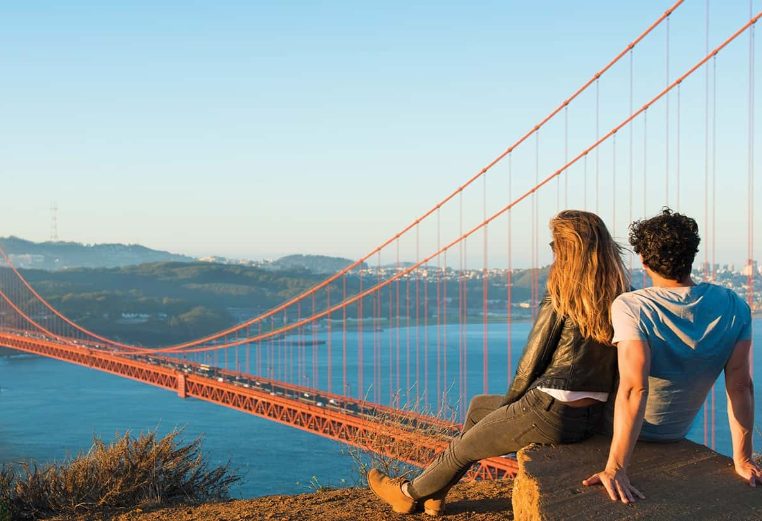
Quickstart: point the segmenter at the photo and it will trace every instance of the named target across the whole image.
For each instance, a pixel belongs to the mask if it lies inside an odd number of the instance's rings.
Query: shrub
[[[33,464],[4,465],[0,470],[0,521],[3,521],[3,507],[13,519],[35,519],[54,516],[79,516],[123,510],[138,507],[151,507],[227,499],[229,486],[241,478],[231,472],[228,465],[209,468],[201,455],[201,438],[186,444],[178,443],[178,430],[160,438],[153,431],[133,438],[128,432],[108,445],[96,436],[91,449],[62,464],[51,464],[40,466]]]

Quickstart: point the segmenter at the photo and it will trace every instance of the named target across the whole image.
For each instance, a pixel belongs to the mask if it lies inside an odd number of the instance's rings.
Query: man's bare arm
[[[751,486],[755,487],[757,482],[762,483],[762,471],[752,460],[752,436],[754,421],[754,408],[753,385],[749,360],[751,340],[744,340],[737,343],[730,358],[725,367],[725,378],[728,406],[728,415],[733,445],[733,456],[736,472],[749,482]]]
[[[638,340],[618,342],[618,361],[620,380],[615,402],[614,431],[608,461],[605,469],[582,482],[586,485],[603,484],[612,500],[620,500],[625,503],[634,502],[636,496],[644,499],[643,494],[630,484],[627,471],[633,450],[642,426],[648,391],[648,377],[650,369],[650,349],[646,341]]]

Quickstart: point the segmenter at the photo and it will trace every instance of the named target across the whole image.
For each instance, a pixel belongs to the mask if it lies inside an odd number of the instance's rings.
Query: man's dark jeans
[[[504,395],[478,395],[471,401],[462,433],[409,485],[408,491],[414,499],[420,499],[445,494],[468,470],[476,462],[482,459],[514,452],[532,443],[549,444],[571,443],[584,440],[591,435],[600,419],[603,404],[580,408],[570,407],[537,389],[531,389],[519,400],[509,405],[502,405]]]

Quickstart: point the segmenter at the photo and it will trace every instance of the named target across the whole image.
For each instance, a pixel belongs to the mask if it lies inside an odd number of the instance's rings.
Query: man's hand
[[[631,484],[626,473],[623,469],[615,470],[609,470],[607,469],[590,477],[582,482],[584,486],[589,486],[601,484],[605,487],[612,501],[616,501],[620,500],[626,504],[636,501],[636,498],[645,499],[645,496],[636,488]]]
[[[749,459],[741,461],[735,462],[735,469],[738,475],[739,475],[752,487],[756,487],[757,483],[762,484],[762,469]]]

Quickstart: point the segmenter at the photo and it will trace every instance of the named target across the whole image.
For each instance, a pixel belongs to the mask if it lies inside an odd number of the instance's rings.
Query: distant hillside
[[[0,245],[9,256],[14,264],[20,268],[30,268],[48,270],[60,270],[70,268],[108,268],[159,262],[193,262],[193,258],[164,251],[150,249],[140,245],[106,244],[87,245],[73,242],[47,242],[37,243],[14,237],[0,238]]]
[[[125,341],[154,345],[185,341],[228,327],[238,321],[259,314],[316,284],[323,277],[303,272],[294,273],[243,266],[202,263],[153,263],[115,268],[75,268],[57,271],[37,270],[23,270],[24,276],[54,307],[79,324],[100,334]]]
[[[286,270],[290,271],[297,270],[301,270],[308,271],[315,274],[332,274],[337,272],[349,265],[354,261],[345,258],[316,255],[304,255],[298,254],[286,256],[272,262],[269,266],[272,269]],[[361,265],[364,269],[365,264]]]
[[[113,268],[73,268],[66,270],[23,270],[23,275],[54,307],[76,322],[100,334],[125,341],[153,345],[179,342],[206,335],[262,313],[307,290],[325,279],[325,275],[299,269],[276,269],[251,266],[183,262],[179,263],[155,263]],[[438,313],[446,314],[448,324],[463,319],[462,310],[452,299],[462,294],[464,303],[469,303],[465,320],[482,320],[484,284],[480,278],[460,279],[453,271],[445,275],[401,281],[400,286],[403,295],[416,283],[418,287],[403,308],[413,316],[426,317],[434,324]],[[506,276],[500,274],[490,277],[488,288],[488,312],[492,318],[505,316],[507,303]],[[529,298],[531,277],[528,270],[514,271],[512,295],[514,318],[519,318]],[[336,288],[352,296],[360,292],[363,282],[360,274],[351,274]],[[374,317],[374,305],[351,306],[346,310],[349,319]],[[393,286],[368,300],[380,303],[380,309],[390,310],[395,294]],[[303,308],[293,306],[279,315],[280,324],[299,320]],[[318,292],[311,304],[321,311],[328,305],[328,292]],[[442,294],[447,295],[451,303],[446,309],[431,305]],[[540,294],[544,293],[545,269],[540,274]]]

